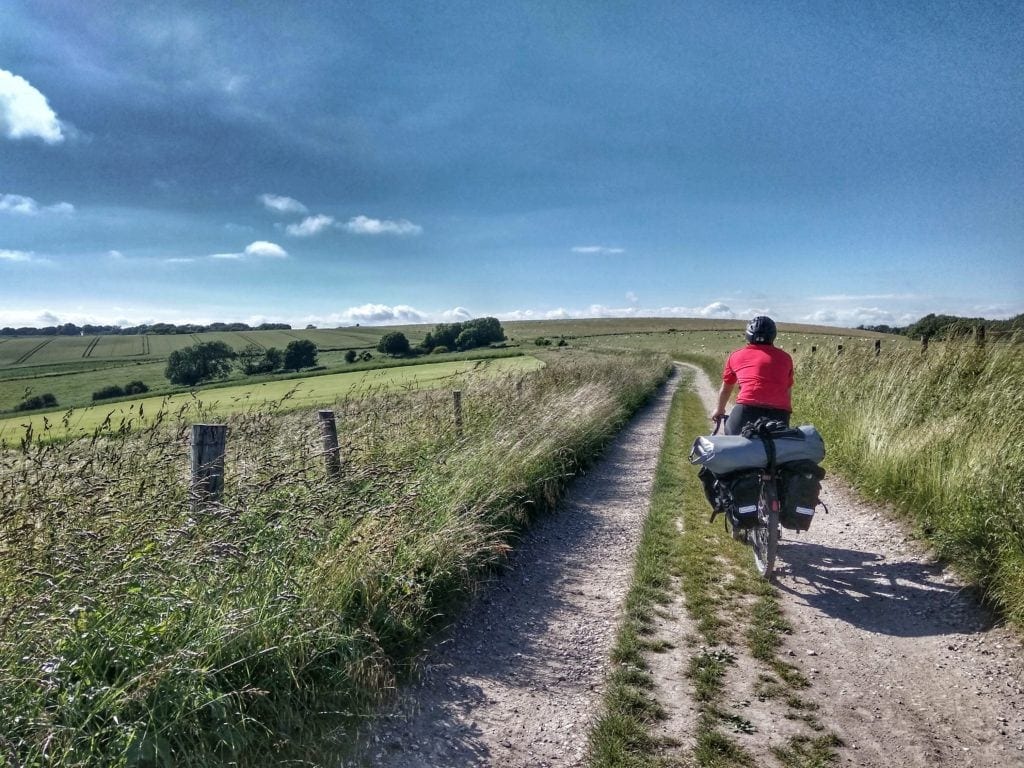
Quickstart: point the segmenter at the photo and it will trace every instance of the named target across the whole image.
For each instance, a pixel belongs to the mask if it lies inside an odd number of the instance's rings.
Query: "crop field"
[[[0,370],[9,367],[47,367],[73,363],[82,359],[123,360],[130,363],[143,358],[164,359],[174,351],[200,342],[223,341],[237,351],[251,344],[266,348],[275,347],[282,349],[291,341],[308,338],[324,350],[371,349],[390,328],[358,328],[224,332],[194,334],[123,336],[112,335],[92,336],[0,337]],[[405,332],[411,343],[416,345],[433,326],[409,326]]]
[[[526,356],[457,361],[409,366],[402,366],[215,388],[196,394],[188,393],[166,396],[154,396],[82,408],[67,412],[15,416],[0,420],[0,446],[17,442],[29,428],[35,434],[58,438],[92,433],[103,425],[116,429],[130,422],[133,427],[144,427],[159,413],[189,414],[206,418],[222,418],[232,413],[258,410],[274,404],[284,404],[286,410],[331,403],[338,399],[363,392],[431,388],[458,383],[469,374],[491,376],[528,373],[544,366],[538,358]]]

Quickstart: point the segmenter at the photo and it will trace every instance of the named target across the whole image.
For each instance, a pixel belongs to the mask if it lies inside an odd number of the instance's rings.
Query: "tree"
[[[350,349],[345,352],[344,358],[345,362],[350,364],[355,362],[357,358],[357,354],[355,350]]]
[[[395,356],[406,355],[410,352],[410,345],[408,340],[404,333],[397,331],[393,331],[383,335],[376,346],[379,352]]]
[[[495,342],[504,341],[506,337],[499,321],[492,317],[483,317],[459,323],[443,324],[437,325],[432,332],[428,333],[422,345],[426,349],[431,350],[439,346],[443,346],[452,349],[465,350],[488,345]]]
[[[318,353],[318,349],[315,343],[309,340],[296,340],[289,342],[285,349],[284,356],[284,368],[290,370],[298,370],[305,367],[312,367],[316,365]]]
[[[225,377],[230,373],[232,360],[236,357],[234,351],[225,342],[217,341],[215,342],[205,342],[172,352],[168,358],[165,375],[172,383],[187,386],[194,386],[200,382]]]
[[[246,375],[253,375],[272,372],[282,367],[284,358],[282,351],[272,347],[265,350],[254,344],[250,344],[241,350],[237,355],[239,366]]]

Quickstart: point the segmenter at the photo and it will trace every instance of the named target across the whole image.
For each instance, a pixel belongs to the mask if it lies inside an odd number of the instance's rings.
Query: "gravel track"
[[[676,373],[632,420],[585,476],[574,481],[560,510],[537,520],[517,547],[508,565],[426,655],[420,680],[400,691],[392,710],[381,715],[362,737],[354,765],[400,768],[430,766],[582,766],[589,731],[598,713],[610,654],[649,501],[669,406],[680,376]]]

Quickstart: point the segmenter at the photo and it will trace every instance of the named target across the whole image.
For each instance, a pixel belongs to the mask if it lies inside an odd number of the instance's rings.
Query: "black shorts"
[[[749,405],[735,404],[732,409],[725,425],[725,435],[739,435],[746,424],[752,423],[763,417],[767,417],[782,422],[788,427],[790,422],[790,412],[780,409],[771,408]]]

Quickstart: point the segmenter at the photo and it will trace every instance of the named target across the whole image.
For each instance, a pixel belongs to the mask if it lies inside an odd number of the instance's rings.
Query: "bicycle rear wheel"
[[[774,480],[768,480],[762,482],[758,503],[758,517],[757,524],[750,533],[750,537],[754,556],[755,564],[759,574],[766,579],[770,579],[774,569],[779,533],[779,503]]]

